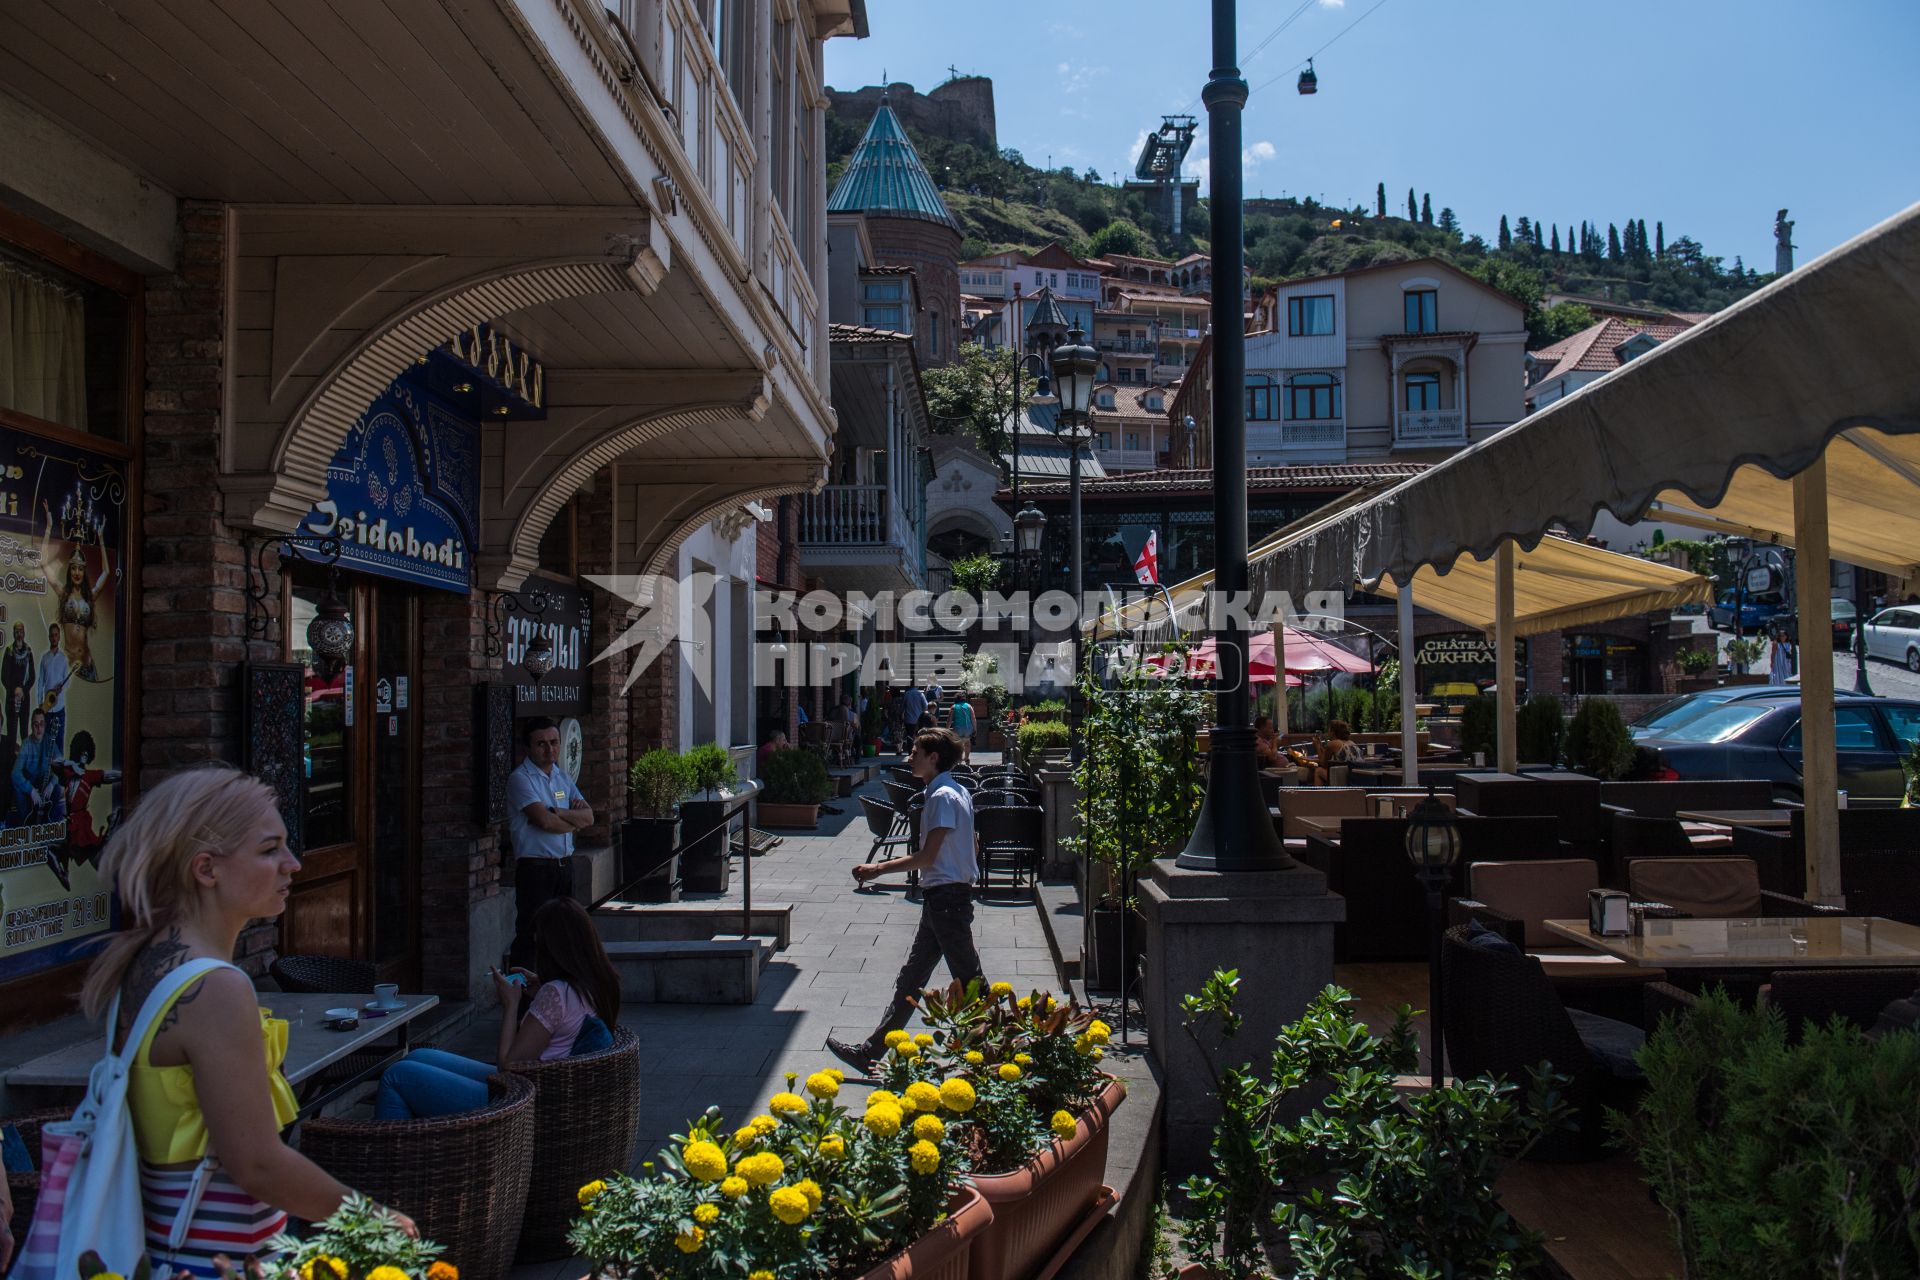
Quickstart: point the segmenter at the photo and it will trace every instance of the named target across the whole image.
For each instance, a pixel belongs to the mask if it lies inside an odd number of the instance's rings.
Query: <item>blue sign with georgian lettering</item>
[[[423,586],[465,593],[470,590],[472,547],[478,517],[478,426],[427,389],[425,380],[411,370],[392,383],[355,424],[328,469],[328,496],[307,516],[305,531],[339,537],[341,566]]]

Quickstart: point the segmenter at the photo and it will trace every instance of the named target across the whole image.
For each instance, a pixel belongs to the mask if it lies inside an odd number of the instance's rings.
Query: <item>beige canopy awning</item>
[[[1667,612],[1689,603],[1712,603],[1713,586],[1704,576],[1550,535],[1533,548],[1515,554],[1513,621],[1516,635],[1531,635],[1655,611]],[[1414,575],[1413,595],[1420,607],[1491,633],[1497,624],[1495,561],[1462,557],[1444,574],[1425,566]],[[1396,599],[1399,592],[1390,579],[1367,588]]]

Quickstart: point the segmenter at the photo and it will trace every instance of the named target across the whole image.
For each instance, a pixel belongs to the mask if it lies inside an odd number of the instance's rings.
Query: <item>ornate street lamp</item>
[[[1439,1089],[1443,1080],[1444,1045],[1441,968],[1441,946],[1444,923],[1444,897],[1459,851],[1459,831],[1453,811],[1437,799],[1433,784],[1429,784],[1428,794],[1409,814],[1404,844],[1416,876],[1426,888],[1429,932],[1428,947],[1430,982],[1428,1051],[1430,1056],[1432,1088]]]
[[[330,682],[338,676],[351,658],[354,638],[354,627],[351,615],[335,594],[331,580],[328,589],[306,630],[306,638],[316,674],[325,682]]]
[[[1069,329],[1068,342],[1052,350],[1049,363],[1059,402],[1058,421],[1068,440],[1070,452],[1070,518],[1071,588],[1075,606],[1072,635],[1073,675],[1069,696],[1071,703],[1070,720],[1074,728],[1073,758],[1077,764],[1082,752],[1079,722],[1080,617],[1084,602],[1082,497],[1080,464],[1082,446],[1089,437],[1089,413],[1099,365],[1099,353],[1084,341],[1085,333],[1076,323]]]
[[[1041,559],[1047,518],[1029,498],[1027,505],[1014,516],[1015,548],[1023,579],[1027,582],[1029,591],[1037,590],[1038,570]],[[1023,686],[1033,635],[1033,606],[1030,598],[1020,647],[1021,657],[1021,678]]]

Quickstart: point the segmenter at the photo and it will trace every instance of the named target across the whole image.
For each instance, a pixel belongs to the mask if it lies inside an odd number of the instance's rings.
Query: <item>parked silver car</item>
[[[1904,664],[1911,671],[1920,673],[1920,606],[1910,604],[1885,608],[1862,624],[1867,655]]]

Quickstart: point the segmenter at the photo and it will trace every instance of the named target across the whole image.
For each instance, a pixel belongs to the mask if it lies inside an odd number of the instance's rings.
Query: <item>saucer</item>
[[[385,1002],[376,1000],[367,1002],[364,1007],[367,1011],[375,1011],[388,1012],[402,1010],[407,1006],[404,1001],[396,999],[390,1002]]]
[[[357,1019],[360,1015],[360,1011],[349,1007],[347,1008],[332,1008],[324,1011],[325,1018],[330,1021]]]

